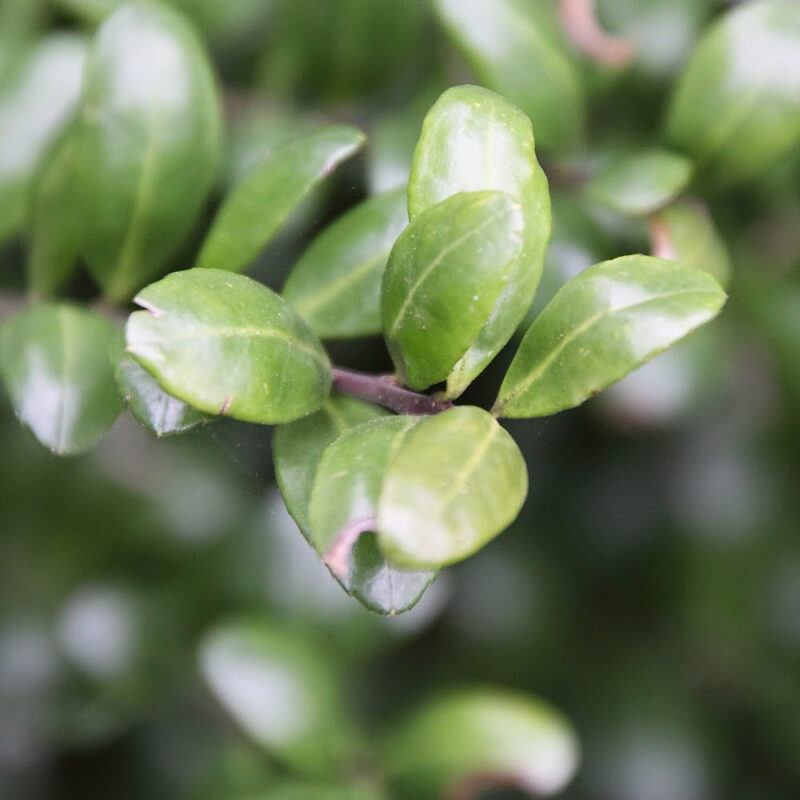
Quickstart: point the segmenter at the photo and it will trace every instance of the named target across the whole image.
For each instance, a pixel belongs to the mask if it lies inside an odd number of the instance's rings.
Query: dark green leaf
[[[25,310],[10,318],[0,327],[0,370],[17,417],[30,428],[40,442],[58,454],[74,454],[90,448],[112,425],[123,407],[114,379],[110,350],[122,335],[110,322],[90,312],[64,305],[41,305]]]
[[[93,273],[110,299],[124,299],[157,272],[185,239],[201,208],[216,176],[220,144],[220,104],[212,70],[196,34],[179,14],[156,2],[129,2],[116,11],[101,25],[89,56],[81,115],[76,131],[78,154],[78,187],[81,209],[80,247]]]
[[[392,251],[384,275],[381,294],[381,308],[385,336],[400,379],[414,389],[424,389],[445,379],[482,330],[517,263],[523,246],[523,219],[520,204],[503,192],[458,193],[416,216],[400,237]]]
[[[725,294],[714,279],[705,272],[673,262],[634,254],[604,262],[586,270],[565,284],[535,321],[525,336],[503,382],[495,407],[495,414],[510,417],[532,417],[548,415],[578,405],[716,316],[725,301]]]
[[[606,205],[620,213],[631,215],[644,215],[652,213],[668,203],[685,189],[691,179],[692,164],[683,157],[665,150],[654,150],[647,152],[627,155],[612,162],[591,179],[586,187],[587,194],[593,201]]]
[[[403,187],[367,200],[336,221],[317,238],[294,267],[283,290],[283,296],[310,325],[321,338],[347,338],[381,333],[380,298],[381,280],[391,248],[407,224],[406,191]]]
[[[708,32],[696,50],[678,85],[668,117],[667,130],[670,140],[690,154],[700,170],[723,182],[751,180],[800,143],[800,5],[794,0],[759,0],[728,11]]]
[[[277,294],[249,278],[223,271],[195,269],[173,273],[142,291],[134,300],[148,310],[132,314],[126,328],[128,352],[157,379],[160,386],[168,393],[209,414],[224,414],[247,421],[271,424],[298,419],[320,408],[329,391],[331,379],[329,360],[312,331]]]
[[[317,184],[341,162],[351,156],[363,145],[364,135],[356,129],[345,126],[328,126],[301,137],[277,149],[246,174],[231,192],[219,211],[198,258],[198,267],[239,271],[247,267],[291,213]]]
[[[391,562],[410,568],[435,568],[462,560],[481,548],[513,522],[521,507],[527,493],[527,470],[521,453],[511,437],[490,414],[476,407],[465,406],[453,408],[418,423],[403,439],[387,466],[378,507],[377,523],[380,547]]]
[[[416,603],[435,575],[432,571],[408,571],[396,568],[383,558],[376,541],[374,523],[387,464],[408,433],[419,420],[409,416],[389,416],[364,423],[341,435],[327,447],[317,469],[308,509],[312,543],[321,555],[331,554],[336,545],[339,550],[335,557],[326,557],[326,562],[345,589],[368,607],[385,614],[394,614],[407,610]],[[353,548],[351,539],[354,533],[358,538]]]

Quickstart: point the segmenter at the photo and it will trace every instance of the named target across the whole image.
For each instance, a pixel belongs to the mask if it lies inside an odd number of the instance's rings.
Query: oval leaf
[[[304,253],[290,274],[281,294],[322,338],[345,338],[379,334],[381,330],[380,301],[381,280],[391,248],[408,223],[405,186],[385,194],[371,198],[350,211],[325,230]]]
[[[341,435],[325,450],[316,472],[308,512],[312,543],[319,553],[326,556],[326,563],[345,589],[369,608],[384,614],[395,614],[409,609],[415,604],[435,576],[433,571],[406,571],[389,564],[379,550],[374,532],[378,502],[388,461],[411,429],[420,421],[417,417],[391,416],[377,419],[358,426]]]
[[[84,310],[63,305],[34,306],[8,319],[0,329],[0,370],[17,417],[30,428],[41,443],[57,454],[75,454],[91,448],[113,424],[123,407],[114,379],[111,352],[121,336],[120,331],[103,318]]]
[[[688,152],[701,170],[722,182],[744,181],[754,178],[800,142],[800,5],[794,0],[759,0],[728,11],[709,31],[698,46],[678,85],[667,120],[667,132],[671,141]]]
[[[577,66],[570,58],[553,11],[553,4],[526,0],[436,0],[435,7],[447,31],[465,55],[481,81],[519,106],[533,121],[538,143],[545,149],[561,151],[572,148],[581,140],[584,112],[583,92]]]
[[[241,179],[224,202],[216,217],[198,258],[198,267],[241,271],[252,262],[293,210],[297,208],[310,191],[340,163],[355,153],[364,144],[364,135],[356,129],[345,126],[329,126],[301,137],[275,150]]]
[[[526,334],[502,384],[494,411],[498,415],[510,417],[532,417],[548,415],[578,405],[716,316],[724,304],[726,296],[715,280],[705,272],[673,262],[634,254],[595,265],[566,283],[545,308]]]
[[[380,547],[392,563],[411,568],[435,568],[462,560],[481,548],[506,528],[517,516],[527,493],[527,472],[524,460],[515,442],[490,414],[478,408],[465,406],[453,408],[423,420],[406,435],[387,466],[378,507],[377,524]]]
[[[447,380],[447,398],[457,397],[506,344],[530,307],[540,279],[544,254],[551,227],[550,199],[546,179],[536,160],[531,123],[520,110],[499,95],[478,87],[463,86],[450,89],[441,96],[426,117],[414,157],[409,185],[409,211],[411,218],[455,193],[485,190],[504,191],[522,204],[525,224],[524,248],[513,271],[479,334],[454,366]]]
[[[127,351],[155,377],[161,387],[169,394],[208,414],[225,414],[241,420],[270,424],[298,419],[318,409],[329,392],[331,380],[329,360],[312,331],[278,295],[250,278],[221,271],[195,269],[173,273],[143,290],[134,300],[148,310],[132,314],[126,327]]]
[[[567,719],[549,704],[535,697],[492,690],[462,690],[447,695],[428,704],[410,718],[390,740],[387,755],[390,773],[402,790],[402,795],[426,800],[445,797],[474,797],[493,786],[512,786],[537,797],[548,796],[562,790],[575,774],[579,760],[579,748],[576,736]]]
[[[620,213],[633,216],[650,214],[667,204],[685,189],[691,179],[692,165],[686,158],[665,150],[655,150],[649,152],[627,155],[611,163],[591,179],[586,187],[587,195],[594,201],[607,206]]]
[[[457,194],[417,216],[399,238],[389,257],[381,289],[381,308],[386,339],[400,379],[413,389],[423,389],[446,379],[451,370],[482,329],[522,250],[523,221],[521,207],[509,196],[499,191]]]
[[[200,211],[216,175],[220,145],[220,103],[211,67],[196,34],[179,14],[156,2],[130,2],[115,11],[100,27],[88,59],[82,110],[76,132],[78,151],[78,189],[82,211],[80,232],[81,250],[106,295],[115,300],[124,299],[160,269],[185,238]]]

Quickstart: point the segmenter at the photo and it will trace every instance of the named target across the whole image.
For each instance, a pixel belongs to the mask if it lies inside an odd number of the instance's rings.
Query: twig
[[[634,53],[633,43],[625,38],[610,35],[601,28],[597,18],[594,0],[561,0],[560,11],[562,26],[569,39],[581,50],[600,64],[616,67],[624,67],[632,60]]]

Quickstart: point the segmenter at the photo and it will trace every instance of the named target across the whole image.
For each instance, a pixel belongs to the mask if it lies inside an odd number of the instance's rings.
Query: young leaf
[[[462,560],[475,552],[504,530],[517,516],[527,493],[527,472],[524,460],[515,442],[490,414],[478,408],[462,406],[423,419],[405,437],[388,463],[378,505],[377,524],[380,548],[391,562],[409,568],[436,568]]]
[[[314,414],[289,424],[276,427],[273,439],[273,454],[277,481],[287,508],[302,533],[310,543],[311,539],[308,510],[315,474],[324,451],[336,438],[361,423],[386,415],[386,411],[346,396],[332,394],[324,401],[321,409]]]
[[[545,149],[562,151],[574,147],[582,136],[584,109],[583,91],[577,67],[570,58],[552,9],[552,4],[522,0],[436,0],[435,7],[447,31],[465,55],[481,81],[519,106],[533,121],[538,143]]]
[[[502,384],[494,410],[495,414],[508,417],[532,417],[548,415],[578,405],[716,316],[725,302],[725,293],[711,276],[697,269],[673,262],[641,255],[631,255],[604,262],[586,270],[565,284],[535,321],[525,336]]]
[[[381,280],[391,248],[408,223],[405,186],[369,199],[350,211],[325,230],[304,253],[291,272],[281,294],[322,338],[345,338],[379,334],[381,330],[380,303]]]
[[[698,46],[679,83],[667,118],[667,132],[671,141],[688,152],[700,170],[723,182],[747,181],[756,177],[800,142],[800,5],[794,0],[760,0],[730,10],[715,23]]]
[[[423,389],[444,380],[483,328],[521,253],[523,244],[523,220],[521,206],[506,193],[492,192],[458,193],[415,217],[399,238],[389,257],[381,289],[381,308],[385,336],[400,379],[413,389]]]
[[[204,202],[216,174],[220,144],[220,102],[210,65],[196,34],[179,14],[158,2],[128,2],[113,13],[99,29],[87,63],[82,110],[76,130],[78,153],[77,180],[82,224],[79,232],[82,252],[107,297],[117,300],[126,298],[161,268],[184,240]]]
[[[591,199],[620,213],[633,216],[650,214],[667,204],[685,189],[691,179],[692,165],[686,158],[666,150],[653,150],[625,156],[612,162],[591,179],[586,187],[587,194]]]
[[[328,776],[352,755],[356,737],[348,722],[336,676],[316,646],[287,631],[252,621],[232,621],[219,626],[206,635],[200,647],[199,661],[204,678],[220,702],[236,721],[254,740],[294,769],[304,773]]]
[[[275,150],[241,179],[224,202],[216,217],[198,258],[197,267],[241,271],[250,264],[282,224],[314,187],[340,163],[351,156],[363,145],[364,135],[356,129],[345,126],[327,126],[297,139]]]
[[[153,375],[167,393],[208,414],[225,414],[240,420],[270,424],[294,420],[319,409],[331,388],[330,362],[313,332],[277,294],[249,278],[223,271],[195,269],[172,273],[141,291],[134,301],[148,310],[131,314],[126,330],[128,352]]]
[[[520,110],[499,95],[478,87],[463,86],[450,89],[441,96],[426,117],[414,157],[409,185],[409,214],[413,217],[455,193],[488,190],[504,191],[522,204],[525,224],[524,248],[508,280],[483,328],[448,376],[447,398],[457,397],[506,344],[530,307],[540,279],[545,247],[550,234],[551,218],[547,181],[536,160],[531,123]]]
[[[30,428],[41,443],[57,454],[75,454],[90,448],[113,424],[123,407],[114,379],[110,351],[122,334],[111,323],[93,313],[66,305],[43,305],[29,308],[8,319],[0,329],[0,371],[17,417]]]
[[[165,392],[151,375],[130,356],[122,354],[116,364],[115,377],[120,391],[135,418],[159,438],[185,432],[212,419],[209,415],[195,409]]]
[[[562,790],[575,774],[579,760],[579,745],[572,727],[562,714],[538,698],[493,690],[460,690],[435,700],[410,717],[388,743],[387,754],[388,771],[404,796],[427,800],[449,797],[477,797],[481,791],[495,786],[514,787],[538,797],[548,796]]]
[[[312,543],[319,553],[326,556],[326,563],[345,589],[369,608],[384,614],[400,613],[413,606],[435,576],[435,571],[404,571],[387,562],[379,550],[375,535],[375,517],[387,464],[410,430],[420,421],[418,417],[390,416],[376,419],[353,428],[340,436],[325,450],[316,473],[308,510]]]

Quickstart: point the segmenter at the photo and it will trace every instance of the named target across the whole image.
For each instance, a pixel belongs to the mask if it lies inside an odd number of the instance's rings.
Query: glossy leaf
[[[574,775],[579,761],[579,748],[576,736],[567,719],[549,704],[535,697],[492,690],[460,690],[435,700],[410,717],[395,736],[390,739],[387,754],[390,774],[406,796],[429,800],[445,797],[478,796],[480,790],[498,786],[513,786],[536,797],[547,796],[560,792]]]
[[[247,421],[271,424],[298,419],[320,408],[329,391],[331,379],[329,360],[312,331],[278,295],[251,279],[224,271],[196,269],[173,273],[139,293],[135,301],[148,310],[131,314],[126,330],[128,352],[153,375],[166,392],[209,414],[224,414]]]
[[[436,0],[435,7],[445,28],[471,64],[480,81],[518,106],[532,119],[538,145],[546,150],[563,151],[573,148],[581,139],[584,120],[584,101],[580,75],[561,34],[553,9],[553,4],[523,0]]]
[[[197,410],[165,392],[151,375],[131,357],[123,354],[116,364],[115,375],[120,392],[135,418],[159,438],[185,432],[212,419],[209,415]]]
[[[129,2],[114,12],[100,27],[88,58],[82,110],[76,132],[78,152],[78,191],[82,210],[80,236],[82,254],[107,296],[115,300],[125,299],[160,269],[186,237],[204,203],[217,172],[221,134],[220,103],[210,64],[194,31],[178,13],[157,2]]]
[[[692,165],[686,158],[665,150],[653,150],[648,152],[627,155],[612,162],[591,179],[586,187],[587,195],[593,200],[623,214],[634,215],[644,215],[652,213],[667,204],[685,189],[692,175]]]
[[[270,752],[300,772],[327,775],[352,754],[355,737],[342,703],[338,681],[327,660],[321,657],[318,647],[283,629],[248,621],[231,621],[216,628],[206,635],[200,647],[200,663],[203,676],[221,704],[248,735]]]
[[[427,115],[414,157],[409,188],[409,214],[413,217],[455,193],[488,190],[504,191],[522,204],[525,223],[525,243],[515,268],[484,326],[467,351],[462,355],[449,376],[446,395],[450,398],[457,397],[486,366],[509,340],[530,306],[540,279],[544,253],[551,226],[550,201],[546,178],[536,160],[531,122],[514,106],[502,97],[479,87],[462,86],[450,89],[443,94]]]
[[[634,254],[604,262],[586,270],[565,284],[535,321],[525,336],[503,382],[494,410],[496,414],[508,417],[532,417],[548,415],[580,404],[716,316],[725,302],[725,294],[715,280],[705,272],[673,262]]]
[[[381,282],[388,257],[393,245],[408,223],[405,187],[371,198],[350,211],[326,229],[305,252],[290,274],[282,295],[322,338],[344,338],[379,334],[381,330],[380,299]]]
[[[342,434],[325,449],[316,472],[308,512],[312,543],[320,554],[327,555],[337,543],[347,539],[349,531],[362,531],[353,548],[347,547],[339,567],[327,561],[343,587],[368,607],[383,614],[394,614],[407,610],[416,603],[435,575],[432,571],[408,571],[399,569],[388,563],[379,550],[374,529],[374,521],[387,464],[408,433],[419,421],[417,417],[387,416],[360,425]],[[372,521],[372,527],[363,528],[365,521]]]
[[[58,34],[46,38],[32,48],[19,63],[13,66],[0,84],[0,215],[0,242],[19,231],[25,220],[29,198],[29,185],[48,147],[56,138],[74,113],[79,97],[87,45],[81,37],[68,34]]]
[[[800,143],[800,5],[794,0],[759,0],[730,10],[715,23],[698,46],[677,87],[667,121],[667,132],[671,141],[689,153],[701,171],[724,183],[753,179],[778,159]]]
[[[494,192],[458,193],[415,217],[396,243],[385,270],[381,292],[381,309],[386,339],[400,380],[414,389],[424,389],[445,379],[482,330],[516,265],[523,247],[523,219],[521,206],[507,194]]]
[[[0,371],[17,418],[30,428],[41,443],[59,455],[79,453],[93,446],[112,425],[123,407],[114,379],[111,352],[121,334],[111,323],[93,313],[66,305],[43,305],[31,307],[6,320],[0,329]]]
[[[311,541],[308,510],[315,474],[324,451],[335,439],[357,425],[388,414],[382,409],[345,396],[332,394],[324,401],[320,410],[314,414],[289,424],[276,428],[273,440],[273,454],[277,481],[288,510],[307,540]]]
[[[486,412],[476,407],[462,406],[453,408],[423,420],[408,433],[392,457],[387,468],[378,507],[377,523],[380,547],[391,562],[411,568],[435,568],[462,560],[475,552],[504,530],[517,516],[527,493],[527,473],[524,459],[510,435]]]
[[[251,263],[283,223],[315,186],[340,163],[351,156],[363,145],[364,137],[360,131],[346,126],[328,126],[301,137],[277,149],[247,173],[231,191],[218,213],[198,258],[198,267],[241,271]]]

